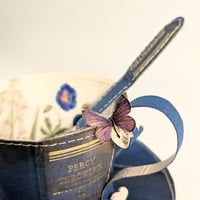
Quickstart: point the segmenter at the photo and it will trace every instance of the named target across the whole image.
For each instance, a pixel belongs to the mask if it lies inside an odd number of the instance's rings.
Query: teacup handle
[[[114,192],[113,189],[113,182],[124,178],[138,176],[146,175],[154,173],[161,171],[165,168],[171,163],[172,163],[176,156],[182,144],[183,138],[183,123],[182,119],[180,115],[174,106],[167,100],[161,97],[155,96],[141,96],[131,101],[131,104],[132,108],[139,107],[147,107],[152,108],[158,110],[163,113],[170,120],[174,127],[176,132],[177,138],[177,147],[175,153],[165,160],[156,162],[156,163],[137,166],[118,165],[116,166],[122,168],[110,181],[106,186],[102,194],[102,200],[107,200],[109,195]],[[134,146],[134,143],[131,144]]]

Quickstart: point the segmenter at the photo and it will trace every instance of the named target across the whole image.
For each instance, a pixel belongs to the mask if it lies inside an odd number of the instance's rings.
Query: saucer
[[[168,170],[164,169],[163,171],[156,173],[148,175],[133,177],[126,178],[113,182],[114,191],[118,191],[121,186],[126,186],[129,192],[128,200],[175,200],[175,189],[173,180]],[[139,141],[135,141],[133,147],[129,150],[123,150],[116,158],[114,162],[114,166],[121,164],[129,166],[135,166],[147,164],[152,163],[159,161],[159,158],[145,145]],[[119,169],[116,167],[114,167],[114,174],[116,174]]]

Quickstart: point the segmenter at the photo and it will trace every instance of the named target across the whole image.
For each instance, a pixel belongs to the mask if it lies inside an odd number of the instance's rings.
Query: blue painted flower
[[[60,87],[60,89],[57,93],[56,100],[57,102],[63,110],[68,111],[71,109],[73,109],[76,105],[76,92],[71,86],[66,83],[64,84]]]

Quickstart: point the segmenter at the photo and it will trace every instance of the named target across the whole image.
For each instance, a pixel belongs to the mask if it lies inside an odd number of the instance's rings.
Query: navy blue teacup
[[[100,78],[80,75],[62,74],[49,74],[47,75],[29,76],[3,81],[0,85],[0,125],[1,129],[0,134],[0,196],[1,200],[9,200],[13,199],[28,200],[61,200],[66,199],[95,200],[100,198],[102,191],[110,176],[114,154],[114,150],[113,145],[109,142],[102,142],[96,138],[94,127],[88,127],[77,130],[73,124],[74,117],[80,114],[82,109],[88,108],[98,100],[107,90],[112,82]],[[110,106],[103,114],[110,115],[112,110]]]

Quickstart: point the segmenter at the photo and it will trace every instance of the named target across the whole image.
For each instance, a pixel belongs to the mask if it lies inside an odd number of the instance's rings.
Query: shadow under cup
[[[95,200],[99,199],[102,191],[109,178],[109,175],[112,169],[112,163],[114,151],[112,144],[103,142],[98,140],[95,135],[95,128],[88,127],[76,130],[73,125],[74,117],[80,115],[82,109],[88,108],[98,100],[108,89],[112,82],[101,78],[79,75],[57,74],[42,75],[26,77],[4,81],[0,85],[0,155],[0,196],[1,200],[9,200],[13,199],[28,200],[62,200],[66,199]],[[112,108],[110,107],[103,113],[110,116]]]

